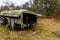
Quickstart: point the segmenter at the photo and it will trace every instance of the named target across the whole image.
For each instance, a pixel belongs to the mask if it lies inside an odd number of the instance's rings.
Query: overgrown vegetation
[[[57,37],[55,33],[54,35],[52,32],[56,32],[55,31],[60,29],[60,22],[56,22],[58,21],[54,19],[40,18],[38,21],[38,24],[35,26],[34,27],[32,30],[28,30],[18,31],[9,30],[9,29],[2,25],[0,25],[0,40],[60,40],[60,37]],[[38,31],[40,31],[35,34],[32,34],[35,32]],[[59,21],[60,21],[60,20],[59,19]],[[34,29],[34,30],[33,31],[33,29]]]

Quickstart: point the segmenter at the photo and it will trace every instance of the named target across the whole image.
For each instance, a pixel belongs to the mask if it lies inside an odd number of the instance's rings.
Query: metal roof
[[[39,16],[43,16],[40,14],[34,13],[34,12],[22,9],[23,10],[18,10],[6,11],[2,11],[0,14],[1,15],[12,16],[21,16],[22,13],[26,13],[33,14]]]

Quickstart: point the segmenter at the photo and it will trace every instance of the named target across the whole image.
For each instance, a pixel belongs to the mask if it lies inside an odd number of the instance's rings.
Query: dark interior
[[[23,23],[26,24],[31,24],[36,23],[37,20],[36,15],[27,13],[23,13]]]
[[[3,23],[4,25],[8,24],[8,22],[7,18],[4,18]]]
[[[16,24],[15,22],[14,30],[18,31],[21,30],[21,25],[20,24]]]

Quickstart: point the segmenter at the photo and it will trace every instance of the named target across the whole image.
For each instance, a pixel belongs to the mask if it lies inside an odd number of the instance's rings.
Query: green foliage
[[[49,8],[46,14],[46,16],[50,16],[53,15],[54,9],[50,8],[50,10]]]
[[[46,2],[50,4],[50,8],[46,9],[48,8],[45,9],[47,10],[46,15],[49,16],[53,15],[56,5],[57,1],[55,0],[50,0],[52,1],[48,1]]]
[[[35,13],[40,13],[41,11],[40,12],[41,8],[43,12],[44,9],[46,12],[44,14],[48,16],[54,15],[53,14],[53,13],[55,9],[57,1],[58,0],[50,0],[52,1],[46,0],[34,0],[34,4],[35,4],[33,8],[32,7],[32,11],[37,12]],[[43,10],[42,4],[43,5],[45,3],[46,3],[50,4],[50,8],[45,7]]]
[[[37,5],[38,1],[36,0],[34,0],[34,4]]]

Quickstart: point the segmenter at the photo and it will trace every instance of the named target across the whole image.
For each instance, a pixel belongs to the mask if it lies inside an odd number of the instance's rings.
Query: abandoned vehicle
[[[19,29],[23,29],[27,27],[29,28],[30,27],[36,24],[37,22],[37,16],[42,16],[40,15],[39,15],[33,12],[26,10],[14,10],[10,11],[4,11],[0,13],[0,18],[1,16],[0,20],[1,18],[3,22],[1,23],[7,26],[5,27],[11,27],[12,29],[16,28]]]

